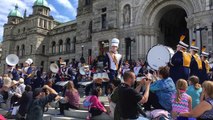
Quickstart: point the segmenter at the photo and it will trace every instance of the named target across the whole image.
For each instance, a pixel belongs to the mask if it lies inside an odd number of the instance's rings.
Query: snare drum
[[[167,46],[161,45],[158,45],[154,46],[149,50],[147,54],[147,59],[146,57],[149,66],[153,69],[156,70],[158,70],[158,68],[163,66],[167,66],[167,65],[170,61],[175,52],[174,51],[173,49]]]
[[[102,73],[97,73],[93,74],[93,80],[100,79],[102,79]]]

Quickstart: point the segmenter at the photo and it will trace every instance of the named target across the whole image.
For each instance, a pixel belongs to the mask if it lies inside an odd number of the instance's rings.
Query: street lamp
[[[131,43],[136,41],[135,40],[134,38],[131,39],[130,37],[126,37],[128,38],[125,38],[126,42],[126,50],[127,48],[126,53],[126,60],[128,60],[128,52],[130,56],[130,62],[132,60],[131,55],[132,57],[131,52],[131,47],[132,47]]]
[[[83,53],[84,45],[81,46],[82,50],[82,54],[80,59],[81,63],[85,63],[85,58],[84,60]]]
[[[80,57],[83,57],[83,53],[84,45],[81,46],[82,50],[82,56]]]
[[[208,27],[206,26],[198,28],[193,29],[195,30],[194,31],[195,34],[198,30],[200,33],[200,53],[202,53],[202,45],[203,47],[202,40],[202,31],[205,30],[207,31],[208,29]]]

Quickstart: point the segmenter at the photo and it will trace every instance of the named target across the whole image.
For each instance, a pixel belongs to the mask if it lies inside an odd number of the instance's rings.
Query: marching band
[[[17,66],[19,59],[16,55],[12,54],[6,58],[6,63],[8,64],[7,73],[11,76],[12,80],[18,81],[20,77],[24,79],[24,84],[33,86],[33,90],[34,89],[41,86],[46,82],[50,80],[53,85],[59,85],[64,86],[67,81],[72,80],[74,83],[76,88],[79,88],[80,85],[86,88],[85,92],[88,96],[90,89],[94,86],[100,86],[104,85],[106,91],[109,84],[116,78],[117,78],[126,72],[131,70],[134,71],[135,75],[139,77],[143,76],[145,73],[144,64],[142,65],[139,61],[135,63],[135,66],[133,67],[126,61],[122,67],[122,55],[117,52],[119,44],[119,40],[117,38],[113,38],[111,42],[112,42],[110,51],[106,53],[105,58],[103,63],[103,68],[99,70],[95,68],[97,67],[90,68],[90,66],[86,64],[81,64],[73,63],[69,65],[60,58],[59,64],[53,62],[50,66],[51,75],[41,73],[43,72],[33,65],[33,61],[30,57],[25,61],[22,69],[19,69]],[[184,41],[185,37],[186,36],[182,35],[178,44],[176,52],[172,53],[171,57],[169,61],[162,61],[163,59],[159,62],[165,62],[170,68],[170,75],[174,82],[181,78],[188,79],[189,76],[194,75],[199,76],[201,84],[206,80],[210,79],[210,74],[212,69],[210,66],[208,61],[209,53],[205,52],[205,47],[203,47],[201,56],[199,53],[199,48],[195,44],[196,40],[192,40],[192,43],[190,47],[190,54],[187,50],[189,46]],[[162,58],[162,54],[155,54],[157,55],[152,57],[157,57]],[[153,71],[151,64],[148,59],[148,64]],[[157,65],[157,60],[155,67],[160,67],[160,65]]]

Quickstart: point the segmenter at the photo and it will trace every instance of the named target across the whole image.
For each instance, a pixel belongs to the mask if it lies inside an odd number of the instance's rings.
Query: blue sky
[[[78,4],[78,0],[47,0],[49,6],[51,10],[51,14],[57,21],[61,22],[65,22],[76,19],[77,9]],[[32,14],[32,9],[33,3],[37,0],[1,0],[0,5],[0,41],[2,41],[3,31],[3,26],[7,21],[7,17],[10,11],[10,10],[14,9],[16,4],[18,4],[19,8],[19,10],[22,14],[23,15],[25,8],[27,11],[27,15]]]

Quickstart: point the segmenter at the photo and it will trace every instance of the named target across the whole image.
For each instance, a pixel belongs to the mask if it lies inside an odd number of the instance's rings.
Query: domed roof
[[[49,8],[48,5],[47,1],[45,0],[37,0],[34,2],[34,6],[44,6]]]
[[[8,17],[18,17],[23,18],[21,14],[18,10],[18,5],[16,5],[14,10],[11,10],[9,14],[8,13]]]

